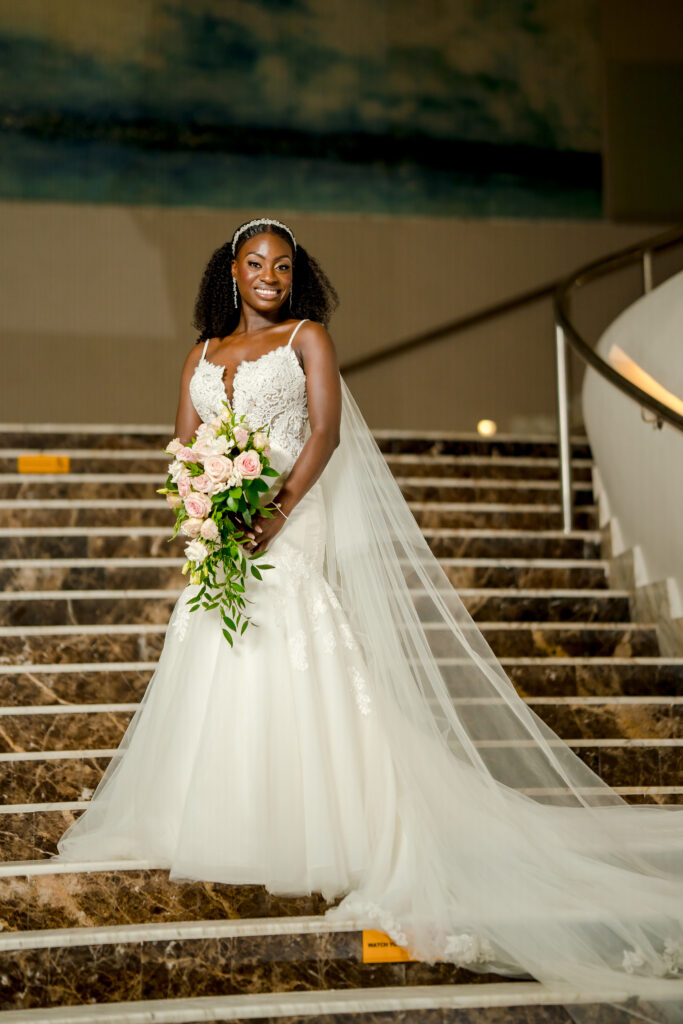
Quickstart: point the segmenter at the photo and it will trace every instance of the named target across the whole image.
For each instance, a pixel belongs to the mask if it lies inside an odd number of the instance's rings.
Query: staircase
[[[259,887],[168,882],[167,873],[144,861],[123,871],[108,863],[52,866],[47,859],[61,833],[85,806],[137,706],[155,666],[171,609],[181,589],[182,542],[166,543],[172,517],[156,491],[169,458],[160,452],[171,433],[160,428],[48,427],[2,427],[0,458],[0,914],[0,1024],[35,1021],[131,1023],[220,1021],[433,1022],[570,1022],[563,1005],[582,1002],[579,994],[524,981],[472,974],[447,964],[363,962],[363,933],[324,922],[322,898],[275,898]],[[573,469],[578,526],[570,536],[561,533],[556,445],[543,439],[482,439],[377,431],[378,442],[435,554],[527,703],[629,802],[679,803],[683,797],[682,756],[683,659],[660,657],[655,625],[631,622],[628,592],[611,588],[593,501],[590,452],[584,440],[575,441]],[[71,459],[68,473],[37,475],[17,473],[17,456],[42,450]],[[613,1019],[601,1005],[598,1020]]]

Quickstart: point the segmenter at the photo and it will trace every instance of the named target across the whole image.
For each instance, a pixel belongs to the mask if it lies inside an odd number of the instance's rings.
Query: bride
[[[255,518],[244,547],[267,556],[274,568],[246,586],[252,625],[230,648],[223,638],[218,610],[189,611],[197,586],[188,585],[174,608],[161,657],[146,693],[88,808],[59,840],[59,860],[148,859],[169,870],[170,878],[262,884],[275,893],[296,895],[320,891],[328,901],[344,897],[326,914],[358,926],[376,925],[420,959],[450,961],[470,968],[573,986],[582,996],[619,1003],[657,991],[672,1020],[683,1018],[681,981],[671,980],[683,973],[683,813],[668,807],[626,805],[524,704],[428,547],[340,374],[327,324],[338,300],[325,274],[284,223],[263,217],[246,223],[210,258],[195,306],[200,339],[185,361],[175,433],[185,443],[227,403],[255,429],[268,423],[280,515]]]

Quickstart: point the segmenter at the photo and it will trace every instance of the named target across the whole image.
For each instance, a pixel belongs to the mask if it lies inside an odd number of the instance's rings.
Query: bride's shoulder
[[[305,359],[307,354],[334,353],[335,349],[333,340],[330,334],[323,324],[312,320],[302,321],[294,342],[295,347],[299,348]]]

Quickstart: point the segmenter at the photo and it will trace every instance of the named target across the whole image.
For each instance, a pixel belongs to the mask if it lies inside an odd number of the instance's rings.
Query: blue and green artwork
[[[0,8],[0,198],[351,212],[485,216],[600,217],[601,179],[595,0],[420,0],[213,0],[17,0]]]

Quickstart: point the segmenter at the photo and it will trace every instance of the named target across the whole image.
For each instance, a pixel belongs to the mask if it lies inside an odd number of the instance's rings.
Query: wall
[[[211,251],[229,237],[237,223],[264,210],[216,210],[9,202],[0,204],[0,328],[3,374],[0,386],[1,419],[5,422],[169,423],[175,415],[179,369],[193,341],[192,306],[200,274]],[[578,264],[653,233],[658,225],[617,225],[606,222],[312,215],[271,211],[289,221],[304,244],[320,258],[339,291],[343,303],[331,326],[342,363],[567,273]],[[555,405],[553,339],[550,306],[545,303],[348,377],[348,382],[372,426],[473,430],[479,417],[493,417],[503,431],[552,429]],[[638,276],[631,272],[581,302],[581,323],[596,335],[638,292]]]

